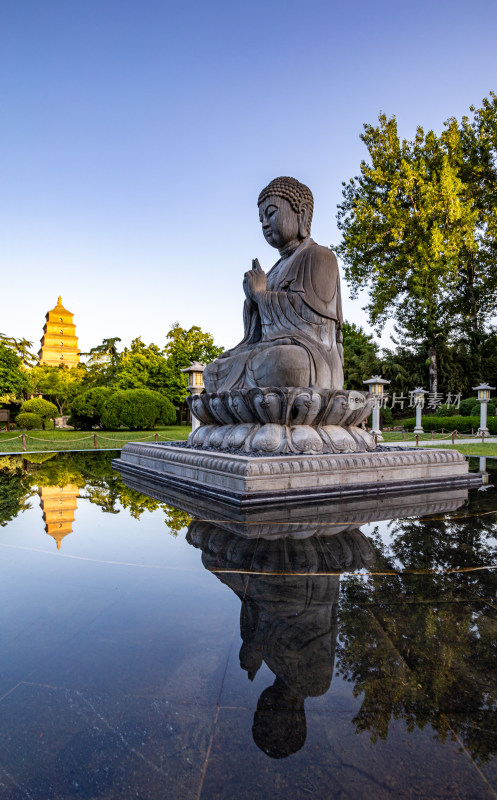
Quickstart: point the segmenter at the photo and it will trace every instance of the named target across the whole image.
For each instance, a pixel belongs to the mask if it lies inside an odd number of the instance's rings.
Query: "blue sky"
[[[242,336],[242,277],[256,255],[267,270],[278,256],[265,242],[260,231],[256,202],[259,191],[271,178],[288,173],[308,184],[315,195],[314,239],[324,245],[338,242],[335,208],[341,197],[341,182],[356,174],[366,150],[358,138],[364,122],[375,123],[380,111],[397,116],[401,136],[412,137],[418,124],[440,130],[446,118],[464,114],[497,86],[495,47],[496,0],[417,2],[324,2],[320,0],[229,3],[224,1],[171,3],[146,0],[3,0],[0,7],[0,250],[2,269],[0,332],[33,340],[37,350],[45,315],[60,295],[74,315],[83,351],[99,343],[103,337],[120,336],[126,344],[136,336],[162,345],[173,321],[211,331],[219,344],[232,347]],[[345,318],[367,327],[362,300],[353,302],[345,295]]]

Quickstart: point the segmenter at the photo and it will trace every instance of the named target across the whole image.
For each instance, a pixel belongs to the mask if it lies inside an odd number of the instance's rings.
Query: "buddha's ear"
[[[304,239],[309,235],[308,227],[309,209],[307,205],[304,202],[300,207],[298,215],[299,234],[299,238]]]

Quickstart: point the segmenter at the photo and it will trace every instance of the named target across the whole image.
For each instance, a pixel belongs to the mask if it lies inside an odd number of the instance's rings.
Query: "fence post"
[[[403,427],[402,432],[402,441],[405,441],[405,430]]]
[[[432,429],[431,434],[431,439],[434,440],[434,432]]]
[[[474,429],[472,426],[471,430],[471,434],[473,437],[474,433]]]
[[[23,432],[22,437],[22,446],[24,451],[26,451],[27,447],[26,446],[26,436]]]
[[[441,429],[442,435],[444,433],[444,429],[442,426],[442,431]]]
[[[155,437],[155,443],[159,442],[158,441],[158,435],[156,432]]]
[[[94,434],[94,448],[97,448],[97,434]]]
[[[454,445],[456,436],[457,434],[457,430],[456,430],[452,432],[452,445]]]
[[[416,446],[417,448],[419,445],[419,434],[416,434],[416,440],[415,438]]]

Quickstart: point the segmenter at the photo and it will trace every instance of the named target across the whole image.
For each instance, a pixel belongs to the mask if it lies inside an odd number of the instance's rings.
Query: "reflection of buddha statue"
[[[258,204],[263,233],[269,244],[279,250],[280,258],[266,276],[256,259],[252,269],[245,274],[244,338],[237,346],[206,367],[203,375],[207,392],[256,387],[319,387],[325,389],[342,389],[343,382],[342,318],[339,275],[336,257],[329,249],[318,245],[309,237],[313,210],[313,197],[309,188],[290,177],[281,177],[272,181],[260,194]]]
[[[243,539],[214,524],[195,520],[189,527],[188,541],[202,550],[202,562],[211,571],[221,570],[216,576],[231,588],[241,600],[240,629],[243,642],[240,651],[240,664],[252,681],[264,661],[276,677],[273,685],[265,689],[259,699],[252,730],[256,745],[273,758],[284,758],[302,748],[306,738],[305,699],[311,696],[320,696],[328,691],[332,681],[337,631],[337,610],[340,573],[346,569],[356,569],[372,563],[374,553],[366,537],[357,529],[344,530],[331,536],[315,535],[305,539]]]

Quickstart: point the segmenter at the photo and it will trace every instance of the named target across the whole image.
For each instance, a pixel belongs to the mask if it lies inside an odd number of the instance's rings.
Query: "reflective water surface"
[[[444,491],[275,509],[243,514],[135,481],[127,486],[110,466],[111,455],[94,453],[0,457],[0,799],[201,798],[495,798],[497,794],[497,575],[497,495],[492,471],[481,489]]]

